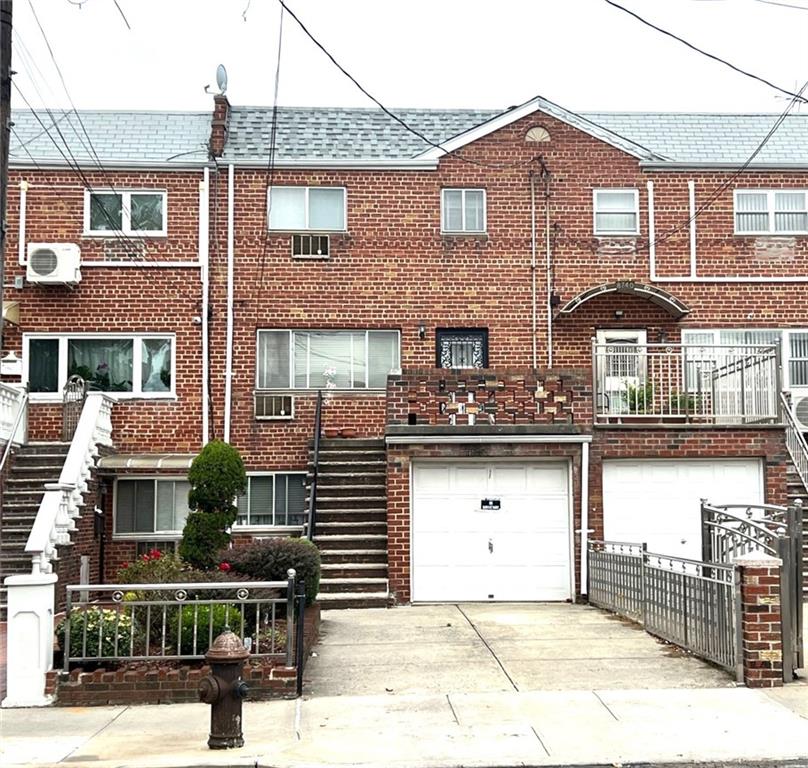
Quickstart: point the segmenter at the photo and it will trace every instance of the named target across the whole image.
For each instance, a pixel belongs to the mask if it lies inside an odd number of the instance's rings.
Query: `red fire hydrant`
[[[212,749],[222,749],[240,747],[244,745],[242,725],[242,701],[247,697],[249,689],[242,679],[243,664],[249,654],[236,634],[227,629],[216,638],[205,657],[211,668],[211,673],[200,681],[198,689],[200,700],[211,705],[211,722],[208,746]]]

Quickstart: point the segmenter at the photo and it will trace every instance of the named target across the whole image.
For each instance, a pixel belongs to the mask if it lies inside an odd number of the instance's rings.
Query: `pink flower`
[[[232,569],[230,564],[226,562],[222,562],[219,566],[219,570],[224,572],[228,572]]]

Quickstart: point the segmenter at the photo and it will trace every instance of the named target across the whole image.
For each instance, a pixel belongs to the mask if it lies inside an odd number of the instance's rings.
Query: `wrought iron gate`
[[[62,441],[67,442],[72,441],[85,402],[87,391],[87,385],[83,378],[77,375],[70,376],[63,389],[63,412]]]
[[[701,507],[702,529],[702,557],[704,561],[730,565],[736,556],[758,552],[781,559],[781,614],[783,645],[783,675],[786,682],[793,680],[795,670],[804,666],[803,629],[802,519],[803,515],[801,500],[788,507],[768,505],[712,505],[702,499]]]

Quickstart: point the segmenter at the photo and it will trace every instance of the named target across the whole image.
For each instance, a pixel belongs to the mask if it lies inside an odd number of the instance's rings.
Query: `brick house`
[[[5,335],[5,348],[23,361],[18,375],[3,378],[31,384],[30,436],[59,440],[62,385],[77,370],[109,390],[102,358],[119,339],[118,366],[135,372],[125,393],[112,393],[113,451],[98,460],[98,504],[105,512],[105,535],[83,543],[97,571],[101,541],[107,579],[140,548],[177,539],[182,518],[183,472],[208,437],[224,437],[242,452],[251,478],[241,504],[236,538],[301,533],[308,518],[318,391],[325,392],[317,473],[316,536],[325,564],[321,599],[334,605],[457,600],[568,600],[586,592],[586,542],[590,537],[647,542],[653,551],[700,557],[699,500],[781,504],[804,489],[793,474],[786,434],[808,426],[800,392],[808,393],[808,320],[801,301],[808,275],[808,116],[791,115],[743,173],[737,173],[772,126],[773,115],[577,114],[538,98],[505,112],[403,110],[401,116],[444,148],[431,147],[377,110],[279,109],[274,163],[268,167],[272,110],[232,106],[218,95],[212,115],[87,115],[89,131],[113,128],[101,154],[104,172],[83,160],[89,183],[79,183],[41,136],[27,145],[37,166],[15,151],[10,199],[8,277],[25,275],[33,244],[79,244],[83,279],[72,288],[25,284],[16,296],[19,325]],[[147,231],[131,222],[161,206],[162,217]],[[780,392],[791,393],[797,422],[782,407]]]

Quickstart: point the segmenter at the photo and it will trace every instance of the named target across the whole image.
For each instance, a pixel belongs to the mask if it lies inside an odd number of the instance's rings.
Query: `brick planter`
[[[49,673],[48,687],[56,696],[56,704],[60,706],[87,706],[186,703],[199,701],[197,690],[200,679],[209,673],[209,666],[201,662],[186,664],[168,662],[158,667],[159,659],[137,666],[137,662],[114,669],[101,668],[90,671],[74,668],[67,677],[56,671]],[[294,698],[296,694],[296,667],[286,667],[281,659],[256,659],[245,664],[243,678],[250,688],[249,700],[256,701],[280,698]],[[320,619],[320,605],[316,604],[306,608],[304,624],[304,653],[307,658],[319,635]]]

